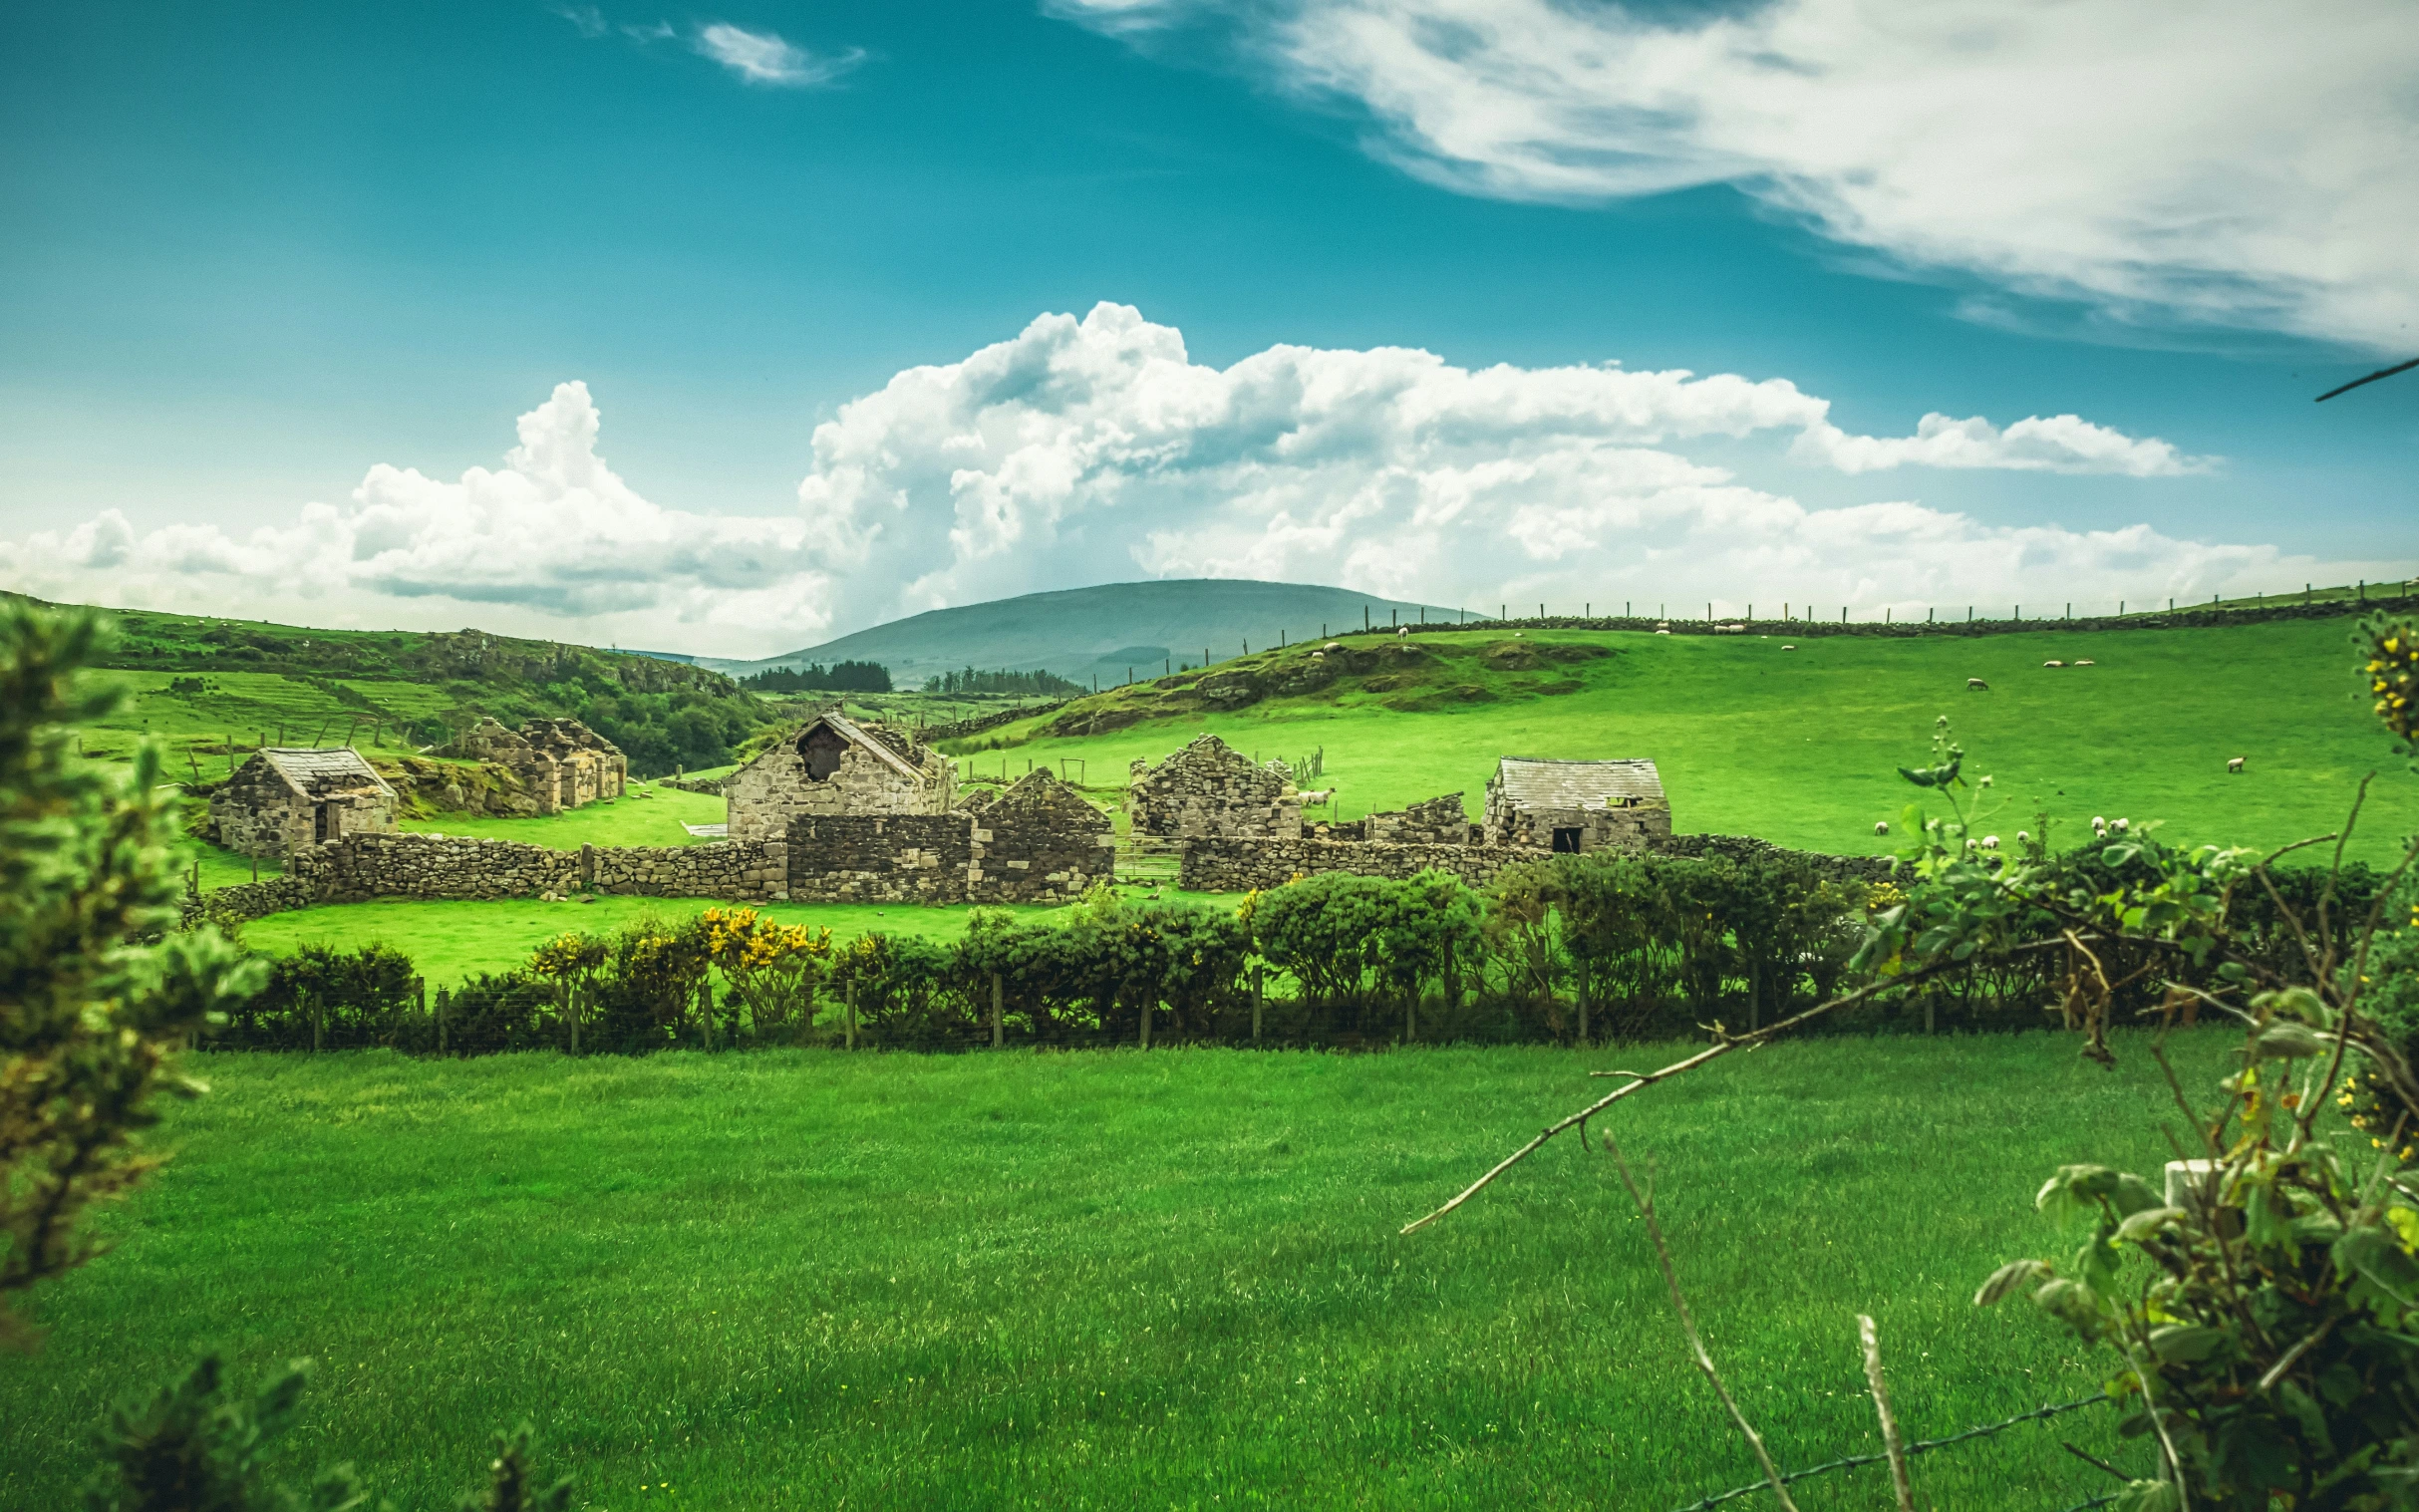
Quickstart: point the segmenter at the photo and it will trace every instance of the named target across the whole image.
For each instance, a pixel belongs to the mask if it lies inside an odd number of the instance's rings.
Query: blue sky
[[[2414,45],[2386,7],[2344,6],[2333,35],[2268,35],[2255,7],[2201,17],[2202,60],[2182,67],[2154,23],[2026,20],[2026,8],[1948,0],[1881,47],[1833,0],[1649,13],[1387,0],[1326,6],[772,4],[700,12],[500,2],[407,7],[89,5],[18,12],[0,76],[0,582],[57,595],[339,623],[454,625],[759,655],[940,603],[1154,574],[1307,577],[1439,602],[1571,596],[1914,604],[2228,591],[2415,570],[2419,376],[2312,407],[2320,390],[2419,347],[2407,253]],[[1737,375],[1733,386],[1598,382],[1610,363],[1630,374]],[[1739,59],[1797,50],[1788,90]],[[1922,446],[1926,415],[1987,426]]]

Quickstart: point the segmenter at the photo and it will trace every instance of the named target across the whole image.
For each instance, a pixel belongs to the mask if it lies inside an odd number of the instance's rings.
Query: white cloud
[[[1998,525],[1904,497],[1814,509],[1779,490],[1788,477],[1908,469],[1939,481],[1976,467],[2169,479],[2212,463],[2070,415],[1995,424],[1927,415],[1912,437],[1853,436],[1830,424],[1830,402],[1781,379],[1586,367],[1461,369],[1424,350],[1273,347],[1220,370],[1192,362],[1178,331],[1106,302],[1081,318],[1054,313],[956,363],[905,370],[815,428],[795,514],[715,516],[666,508],[641,496],[598,454],[599,415],[584,385],[568,382],[524,417],[504,463],[447,480],[383,462],[340,504],[316,503],[245,534],[193,523],[140,531],[118,513],[0,543],[0,582],[49,597],[341,624],[454,626],[734,656],[767,655],[920,609],[1137,576],[1235,576],[1333,583],[1440,604],[1553,603],[1854,605],[1859,613],[2075,601],[2079,607],[2403,575],[2409,564],[2310,561],[2273,545],[2183,541],[2139,524],[2098,529]]]
[[[1999,527],[1915,501],[1815,510],[1687,454],[1703,439],[1794,435],[1785,459],[1850,473],[1909,466],[2178,476],[2213,463],[2070,416],[1993,424],[1929,417],[1912,438],[1849,436],[1828,423],[1828,402],[1781,380],[1591,368],[1461,370],[1424,351],[1270,348],[1221,371],[1191,363],[1179,332],[1106,303],[1081,318],[1054,314],[956,364],[908,370],[818,428],[800,499],[817,557],[852,588],[845,624],[1042,588],[1131,576],[1234,576],[1335,582],[1433,602],[1815,601],[1859,606],[2152,599],[2380,571],[2290,557],[2272,545],[2200,545],[2138,526],[2109,530]]]
[[[788,649],[829,626],[830,583],[803,550],[804,528],[795,518],[705,516],[663,508],[641,497],[595,453],[600,418],[584,384],[572,382],[518,421],[518,443],[497,471],[473,466],[453,482],[383,463],[372,467],[345,506],[306,504],[291,524],[263,526],[239,537],[208,525],[179,524],[140,533],[116,510],[74,527],[0,542],[0,578],[42,596],[148,607],[268,614],[273,606],[311,622],[443,625],[473,619],[487,628],[678,649],[747,651],[769,637]]]
[[[772,32],[755,32],[727,23],[717,22],[700,27],[694,42],[699,52],[751,83],[784,87],[805,87],[827,83],[859,65],[866,55],[858,48],[837,55],[819,56],[792,44]]]
[[[2121,317],[2279,330],[2379,350],[2408,348],[2419,312],[2419,270],[2407,253],[2418,220],[2419,29],[2406,0],[2341,0],[2312,11],[2256,0],[2104,5],[2008,0],[1779,0],[1670,22],[1618,5],[1526,0],[1275,0],[1231,10],[1198,0],[1054,0],[1053,9],[1117,35],[1233,16],[1248,55],[1287,88],[1367,111],[1372,151],[1433,181],[1479,195],[1585,202],[1722,181],[1808,220],[1831,238],[1920,266],[1975,273],[2016,291],[2086,299]]]

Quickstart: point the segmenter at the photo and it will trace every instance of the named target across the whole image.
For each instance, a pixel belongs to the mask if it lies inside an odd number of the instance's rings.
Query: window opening
[[[806,776],[813,781],[826,781],[839,770],[848,742],[827,726],[818,724],[799,741],[797,749],[804,764]]]
[[[1557,853],[1577,853],[1581,851],[1583,830],[1579,827],[1555,827],[1552,832],[1552,850]]]

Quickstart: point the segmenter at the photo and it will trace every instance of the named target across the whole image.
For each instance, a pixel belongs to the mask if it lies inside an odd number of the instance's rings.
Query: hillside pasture
[[[1927,754],[1937,717],[1950,716],[1972,776],[1991,775],[1993,787],[1972,792],[1986,829],[2011,835],[2045,813],[2065,843],[2085,837],[2093,814],[2162,823],[2166,839],[2270,846],[2337,828],[2363,772],[2402,765],[2369,717],[2352,674],[2348,619],[2216,628],[1894,638],[1670,635],[1544,630],[1517,638],[1521,647],[1579,646],[1612,654],[1504,671],[1510,634],[1430,630],[1406,639],[1426,654],[1398,675],[1343,679],[1318,694],[1270,698],[1228,713],[1204,708],[1191,678],[1171,690],[1142,685],[984,736],[975,768],[1081,757],[1093,773],[1121,773],[1135,757],[1157,760],[1205,730],[1261,760],[1325,752],[1324,785],[1338,788],[1337,816],[1354,817],[1459,789],[1473,818],[1498,756],[1655,758],[1671,799],[1675,829],[1751,834],[1797,848],[1882,854],[1901,842],[1874,829],[1897,818],[1913,792],[1894,772]],[[2390,781],[2373,794],[2353,854],[2380,859],[2419,823],[2419,787]],[[1145,722],[1103,736],[1054,737],[1049,727],[1102,708],[1142,714]],[[1313,649],[1299,645],[1210,669],[1269,672]]]
[[[449,1505],[483,1465],[489,1431],[531,1417],[547,1465],[577,1471],[586,1507],[1211,1508],[1249,1506],[1674,1508],[1754,1478],[1753,1464],[1687,1360],[1644,1234],[1604,1155],[1561,1143],[1444,1224],[1406,1239],[1395,1231],[1594,1089],[1586,1069],[1656,1059],[1666,1047],[1585,1055],[1542,1049],[1344,1055],[1210,1051],[915,1056],[798,1052],[569,1060],[547,1054],[429,1063],[382,1055],[193,1057],[210,1096],[169,1109],[166,1169],[105,1221],[114,1252],[36,1296],[45,1350],[0,1360],[0,1506],[63,1506],[91,1461],[86,1433],[112,1403],[219,1349],[246,1381],[299,1355],[321,1362],[285,1464],[353,1460],[376,1492],[409,1506]],[[1974,1310],[1971,1291],[2001,1260],[2070,1248],[2030,1196],[2058,1163],[2093,1158],[2156,1172],[2169,1096],[2139,1035],[2119,1033],[2113,1073],[2082,1064],[2061,1036],[1813,1041],[1720,1061],[1624,1105],[1617,1128],[1633,1160],[1651,1165],[1679,1269],[1715,1358],[1785,1465],[1878,1449],[1853,1315],[1877,1315],[1897,1407],[1911,1437],[1932,1437],[2095,1391],[2106,1366],[2028,1309]],[[2149,1450],[2094,1409],[1916,1461],[1918,1496],[1943,1507],[2067,1507],[2108,1483],[2057,1446],[2065,1438],[2140,1474]],[[1801,1487],[1807,1512],[1882,1504],[1886,1472],[1868,1468]],[[2187,1086],[2206,1088],[2232,1040],[2204,1033],[2175,1046]]]

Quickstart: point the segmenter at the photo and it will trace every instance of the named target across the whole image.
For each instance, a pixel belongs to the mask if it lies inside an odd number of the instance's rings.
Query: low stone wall
[[[396,896],[438,899],[484,899],[534,897],[546,892],[567,893],[581,885],[581,853],[516,842],[415,833],[361,835],[299,851],[289,861],[289,875],[311,885],[316,902],[349,902]]]
[[[937,814],[803,815],[791,820],[787,832],[787,894],[792,901],[958,903],[966,900],[968,869],[972,857],[974,821],[966,812]]]
[[[714,778],[658,777],[650,780],[650,785],[664,787],[712,796],[723,796],[725,778]]]
[[[746,902],[777,901],[788,897],[787,843],[782,840],[710,843],[686,846],[638,847],[584,847],[579,854],[582,875],[588,886],[604,894],[676,897],[704,897]]]
[[[1363,841],[1195,838],[1183,842],[1178,887],[1189,891],[1237,892],[1278,887],[1298,877],[1332,871],[1403,880],[1431,868],[1453,874],[1475,887],[1488,885],[1507,866],[1545,858],[1550,853],[1538,848],[1490,845],[1402,844]]]
[[[284,876],[256,882],[235,884],[199,893],[188,892],[181,906],[182,922],[188,926],[213,914],[243,922],[285,911],[311,906],[317,899],[310,884],[298,877]]]

